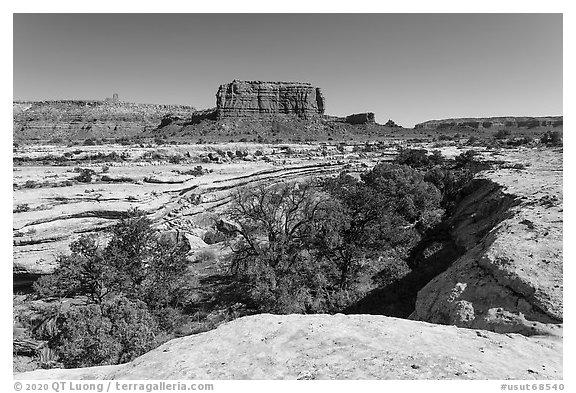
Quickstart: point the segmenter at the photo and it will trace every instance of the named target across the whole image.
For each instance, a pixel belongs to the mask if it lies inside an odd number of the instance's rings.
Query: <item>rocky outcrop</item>
[[[432,120],[421,123],[415,125],[414,129],[446,129],[458,127],[466,127],[476,129],[488,129],[500,127],[516,128],[521,127],[529,128],[542,127],[557,127],[563,125],[563,116],[555,116],[551,117],[501,117],[479,118],[461,118],[438,120]]]
[[[530,338],[513,334],[502,335],[494,333],[372,315],[270,315],[264,314],[241,318],[220,326],[215,330],[170,341],[127,364],[79,369],[62,369],[40,370],[14,375],[15,379],[128,379],[140,380],[153,379],[207,380],[224,379],[496,379],[516,379],[525,380],[562,379],[562,340],[555,338]]]
[[[401,126],[396,124],[393,120],[389,119],[384,125],[385,127],[400,128],[401,128]]]
[[[281,115],[294,115],[305,118],[321,115],[324,113],[325,101],[320,89],[307,83],[293,82],[235,81],[221,85],[216,93],[217,105],[217,115],[218,119],[229,118],[256,117],[267,117]]]
[[[169,114],[181,117],[187,117],[196,110],[192,106],[175,105],[143,104],[113,101],[77,100],[62,100],[58,101],[13,101],[13,135],[15,141],[24,140],[78,139],[97,138],[113,138],[137,134],[148,129],[156,128],[164,116]]]
[[[451,233],[454,241],[466,251],[446,271],[435,278],[419,291],[412,319],[471,328],[485,329],[497,332],[510,332],[528,335],[543,334],[561,335],[563,318],[562,199],[562,185],[561,156],[549,150],[530,150],[532,166],[527,170],[502,169],[484,174],[485,179],[477,181],[454,215]],[[512,162],[522,163],[527,157],[525,152],[520,151],[509,156]]]
[[[308,163],[278,167],[266,162],[254,152],[253,162],[240,173],[230,172],[224,175],[201,176],[186,174],[177,175],[169,169],[165,172],[157,171],[155,166],[141,167],[129,162],[134,168],[113,167],[107,174],[113,178],[119,173],[129,174],[134,181],[127,183],[114,182],[101,183],[96,187],[90,187],[86,184],[75,184],[64,189],[48,187],[35,189],[20,188],[14,191],[14,201],[24,201],[30,206],[30,210],[13,214],[13,279],[15,287],[25,288],[41,275],[52,274],[58,265],[56,255],[69,253],[69,244],[85,233],[98,233],[106,230],[125,216],[128,209],[136,207],[148,213],[156,225],[169,224],[167,229],[187,229],[189,219],[224,207],[230,202],[232,193],[244,186],[300,178],[304,176],[319,176],[339,173],[347,163],[327,163],[320,159]],[[217,228],[228,234],[234,229],[221,220]],[[249,156],[237,151],[244,160]],[[223,157],[213,151],[212,157]],[[67,173],[62,169],[60,177]],[[227,157],[235,154],[228,152]],[[37,171],[34,167],[28,171]]]
[[[374,113],[370,112],[365,112],[367,113],[363,113],[353,114],[346,117],[346,123],[351,124],[374,124],[375,122],[375,117]]]

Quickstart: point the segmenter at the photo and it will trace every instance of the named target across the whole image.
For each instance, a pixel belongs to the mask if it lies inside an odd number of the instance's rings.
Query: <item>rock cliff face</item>
[[[69,139],[84,139],[92,137],[103,138],[112,138],[138,134],[143,131],[157,127],[163,117],[169,114],[186,117],[196,110],[192,106],[176,105],[142,104],[109,101],[64,100],[62,101],[14,101],[13,106],[13,132],[14,140],[49,140],[54,138]]]
[[[353,114],[346,117],[346,123],[353,124],[360,124],[375,123],[375,117],[374,113],[370,112],[366,112],[368,113],[363,113]]]
[[[477,129],[487,129],[499,127],[508,127],[512,128],[523,127],[529,128],[540,127],[557,127],[563,125],[563,116],[556,116],[552,117],[502,117],[480,118],[461,118],[438,120],[432,120],[414,125],[416,129],[444,129],[454,127],[469,127]]]
[[[526,170],[503,169],[484,173],[484,179],[477,180],[474,188],[462,202],[454,216],[451,233],[456,244],[467,251],[445,271],[435,278],[419,291],[415,310],[410,318],[434,323],[449,324],[470,328],[484,329],[502,333],[519,333],[527,335],[544,334],[561,334],[561,324],[563,320],[562,187],[561,156],[556,151],[531,151],[531,167]],[[509,156],[510,162],[526,163],[526,152],[517,152]]]
[[[208,332],[172,340],[127,364],[76,369],[39,370],[15,375],[15,379],[194,379],[198,380],[231,379],[498,379],[519,379],[523,380],[562,379],[562,341],[557,338],[529,338],[519,335],[494,333],[372,315],[275,315],[264,314],[237,319]]]
[[[257,117],[267,117],[279,115],[296,115],[303,118],[307,118],[324,114],[325,101],[320,89],[307,83],[291,82],[236,81],[220,86],[216,95],[217,103],[217,115],[219,119],[228,118]]]

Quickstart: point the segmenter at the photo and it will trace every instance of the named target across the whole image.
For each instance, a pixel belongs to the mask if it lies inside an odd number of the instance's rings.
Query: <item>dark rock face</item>
[[[192,112],[189,116],[188,115],[185,119],[179,116],[173,114],[169,114],[163,117],[160,124],[157,129],[163,128],[172,124],[183,125],[181,126],[198,124],[205,120],[216,120],[216,108],[211,109],[201,110]]]
[[[385,124],[386,127],[400,128],[402,126],[397,125],[393,120],[389,119]]]
[[[375,123],[375,117],[374,113],[370,112],[365,112],[367,113],[363,113],[353,114],[346,117],[346,123],[353,124],[362,124]]]
[[[414,125],[416,129],[439,129],[455,127],[468,127],[476,129],[488,129],[494,127],[524,127],[528,128],[541,127],[557,127],[563,125],[563,116],[556,116],[552,117],[503,117],[481,118],[464,118],[437,120],[432,120]]]
[[[302,118],[324,115],[325,101],[320,89],[307,83],[291,82],[235,81],[221,85],[216,95],[217,101],[217,119],[228,118],[257,117],[270,117],[278,115],[296,115]]]

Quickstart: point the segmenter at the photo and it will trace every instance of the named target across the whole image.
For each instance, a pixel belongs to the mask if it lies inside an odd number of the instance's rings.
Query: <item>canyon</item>
[[[561,145],[550,146],[533,140],[516,146],[506,141],[563,129],[563,117],[451,119],[424,122],[411,129],[399,127],[391,119],[384,125],[377,124],[372,111],[341,117],[325,115],[326,103],[320,88],[304,82],[233,81],[217,88],[216,107],[199,111],[191,106],[130,104],[113,100],[14,102],[13,195],[13,274],[15,299],[26,299],[36,278],[55,272],[59,254],[68,253],[70,244],[84,234],[103,235],[133,208],[141,209],[163,236],[184,238],[190,248],[187,257],[200,285],[221,280],[231,246],[221,237],[227,226],[226,214],[235,193],[244,188],[335,176],[344,171],[356,177],[380,162],[394,160],[403,149],[422,149],[428,154],[437,151],[450,161],[473,149],[478,161],[490,164],[462,189],[456,206],[444,223],[443,238],[426,246],[425,255],[396,286],[375,289],[343,315],[307,315],[235,314],[226,309],[210,310],[211,330],[174,339],[126,364],[70,370],[38,370],[14,375],[16,379],[263,379],[563,379],[563,156]],[[497,129],[511,129],[505,140],[494,139]],[[25,343],[26,331],[14,339]],[[98,137],[98,143],[77,142]]]

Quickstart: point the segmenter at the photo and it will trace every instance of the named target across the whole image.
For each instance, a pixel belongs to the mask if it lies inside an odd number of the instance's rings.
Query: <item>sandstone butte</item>
[[[324,115],[325,101],[320,88],[314,87],[310,83],[294,82],[243,81],[235,80],[233,82],[221,85],[216,93],[217,115],[219,119],[228,118],[257,117],[277,115],[295,115],[303,118]]]

